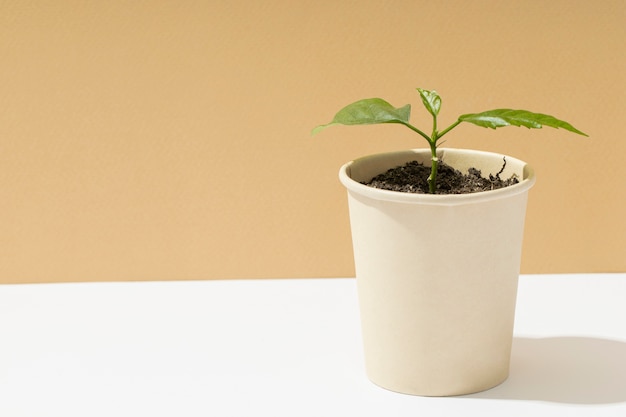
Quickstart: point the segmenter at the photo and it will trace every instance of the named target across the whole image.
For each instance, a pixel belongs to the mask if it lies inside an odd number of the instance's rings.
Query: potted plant
[[[330,123],[316,127],[313,134],[333,125],[356,125],[390,123],[402,124],[428,141],[428,148],[385,153],[359,158],[342,166],[339,173],[340,180],[347,189],[367,375],[375,384],[397,392],[428,396],[463,395],[495,387],[508,377],[524,221],[528,191],[535,182],[534,169],[519,159],[494,153],[457,149],[439,149],[437,145],[442,137],[463,122],[493,129],[510,125],[537,128],[544,126],[564,129],[587,136],[570,124],[548,115],[521,110],[500,109],[462,115],[451,125],[440,131],[437,122],[442,100],[437,92],[418,88],[422,102],[432,117],[432,130],[430,135],[409,123],[410,105],[397,108],[379,98],[360,100],[341,109]],[[451,191],[441,185],[440,178],[443,167],[455,175],[462,176],[488,185],[477,192]],[[404,173],[425,166],[428,173],[427,178],[395,188],[369,184],[374,177],[391,177],[394,187]]]

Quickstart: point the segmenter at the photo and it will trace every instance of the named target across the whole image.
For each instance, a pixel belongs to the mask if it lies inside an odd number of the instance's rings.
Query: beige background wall
[[[524,273],[626,271],[625,185],[626,127],[626,2],[621,0],[481,1],[228,1],[153,0],[149,1],[0,0],[0,282],[353,276],[346,200],[336,177],[340,164],[364,154],[425,145],[401,126],[331,129],[311,139],[310,128],[329,119],[341,106],[361,98],[379,96],[398,106],[414,103],[414,123],[429,129],[415,87],[437,89],[443,98],[442,124],[450,124],[459,114],[501,107],[515,107],[552,114],[569,121],[592,136],[588,139],[552,129],[505,128],[497,132],[463,125],[448,137],[446,146],[477,148],[511,154],[534,164],[539,179],[530,196],[523,264]]]

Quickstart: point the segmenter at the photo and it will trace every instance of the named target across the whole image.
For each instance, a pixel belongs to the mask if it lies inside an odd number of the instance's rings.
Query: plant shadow
[[[465,396],[462,398],[503,399],[539,401],[578,404],[605,404],[626,402],[626,342],[598,338],[578,337],[525,338],[515,337],[513,343],[511,358],[510,377],[500,385],[489,390]]]

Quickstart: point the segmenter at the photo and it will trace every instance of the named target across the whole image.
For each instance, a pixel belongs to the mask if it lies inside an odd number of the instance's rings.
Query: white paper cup
[[[503,382],[508,375],[527,195],[535,180],[533,171],[525,162],[507,156],[502,179],[516,173],[521,183],[498,190],[460,195],[412,194],[375,189],[360,183],[396,166],[415,160],[430,165],[430,149],[421,149],[373,155],[352,161],[341,168],[339,176],[348,193],[350,216],[367,374],[374,383],[390,390],[411,394],[429,396],[461,395],[485,390]],[[503,155],[469,150],[441,149],[439,158],[462,172],[473,166],[482,171],[483,176],[498,173],[503,166]]]

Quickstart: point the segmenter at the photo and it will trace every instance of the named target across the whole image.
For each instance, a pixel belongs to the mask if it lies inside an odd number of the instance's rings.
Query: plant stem
[[[431,138],[425,133],[419,129],[407,122],[403,123],[403,124],[423,137],[430,143],[431,142]]]
[[[436,190],[436,182],[438,169],[438,165],[439,161],[437,155],[436,141],[429,141],[431,152],[431,173],[427,180],[429,185],[429,193],[434,194]]]
[[[436,185],[438,169],[438,165],[437,148],[436,144],[438,139],[437,124],[437,116],[433,112],[433,124],[432,133],[430,138],[428,142],[430,146],[431,152],[431,172],[429,178],[428,176],[429,192],[432,194],[434,194],[436,190]]]
[[[459,125],[462,121],[461,120],[457,120],[456,122],[451,125],[443,131],[437,135],[437,140],[439,139],[455,127]]]
[[[434,194],[436,190],[436,185],[438,170],[439,160],[437,156],[437,141],[443,136],[455,127],[459,125],[462,121],[458,120],[452,124],[440,133],[437,130],[437,119],[436,115],[433,115],[433,126],[432,133],[430,137],[425,133],[408,122],[403,124],[423,137],[428,141],[431,151],[431,172],[428,178],[429,190],[430,194]]]
[[[430,194],[434,194],[436,190],[436,185],[438,170],[439,160],[437,156],[437,141],[443,136],[455,127],[461,123],[461,120],[458,120],[440,133],[437,130],[437,120],[436,115],[433,115],[433,127],[432,134],[428,141],[430,145],[431,153],[431,173],[428,178],[429,190]]]

